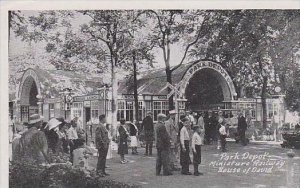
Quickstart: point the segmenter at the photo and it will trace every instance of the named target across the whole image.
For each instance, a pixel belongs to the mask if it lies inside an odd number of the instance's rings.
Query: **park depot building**
[[[111,91],[110,87],[104,84],[101,78],[90,77],[89,75],[60,70],[44,70],[37,68],[34,69],[30,68],[25,71],[21,79],[18,91],[14,94],[10,94],[10,113],[12,118],[19,122],[27,122],[30,115],[34,113],[38,113],[44,116],[45,122],[53,117],[63,117],[67,119],[71,119],[78,116],[85,126],[90,119],[94,123],[98,123],[98,116],[105,113],[109,118],[112,114],[111,101]],[[171,92],[178,93],[177,99],[179,112],[184,112],[190,110],[197,112],[211,110],[217,111],[221,110],[225,113],[233,113],[240,109],[246,110],[253,122],[260,122],[262,119],[262,107],[260,98],[240,98],[237,92],[231,76],[219,63],[210,61],[196,61],[186,64],[184,64],[173,72],[172,81],[176,88]],[[137,81],[139,116],[139,122],[143,119],[148,112],[154,113],[154,121],[157,121],[157,114],[162,113],[168,114],[169,109],[168,102],[169,93],[166,78],[165,69],[156,69],[143,74]],[[118,122],[122,117],[128,121],[133,121],[135,111],[134,107],[133,82],[129,79],[125,79],[119,82],[117,105],[118,115]],[[274,115],[281,122],[284,118],[279,115],[284,113],[283,97],[280,95],[275,95],[267,100],[267,107],[268,121],[271,121]]]

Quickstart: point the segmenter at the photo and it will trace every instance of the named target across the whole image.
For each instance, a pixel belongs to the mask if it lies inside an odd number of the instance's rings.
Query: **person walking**
[[[137,149],[138,143],[138,138],[137,140],[138,133],[138,129],[136,125],[136,121],[133,122],[135,123],[130,123],[129,126],[130,142],[131,140],[130,145],[132,149],[132,153],[133,155],[137,155],[138,153]]]
[[[158,121],[156,127],[156,145],[157,151],[156,170],[156,175],[159,176],[161,172],[161,168],[163,168],[163,175],[165,176],[172,175],[171,171],[170,173],[169,159],[171,142],[171,139],[166,129],[165,125],[166,115],[162,114],[158,114],[158,117],[157,115]]]
[[[245,133],[247,129],[246,117],[245,119],[244,115],[242,111],[239,113],[238,122],[238,128],[237,128],[240,138],[241,144],[244,146],[248,145],[247,144],[245,136]]]
[[[99,118],[99,124],[95,132],[95,141],[96,147],[98,150],[98,154],[97,173],[101,176],[106,176],[110,175],[106,173],[105,170],[106,162],[106,158],[109,146],[109,142],[110,142],[108,135],[108,132],[105,125],[106,123],[106,116],[104,115],[100,115]]]
[[[192,146],[193,156],[194,174],[196,176],[203,175],[203,173],[200,173],[198,170],[198,165],[201,164],[201,145],[203,145],[203,133],[202,135],[203,130],[200,126],[196,125],[195,127],[194,125],[194,133],[192,137]]]
[[[188,130],[190,125],[189,118],[186,117],[182,119],[182,121],[184,126],[182,128],[180,132],[180,163],[182,167],[182,169],[181,173],[185,175],[191,175],[191,173],[189,171],[189,165],[191,162],[191,160],[189,154],[190,152],[189,147],[190,143],[190,138]]]
[[[177,137],[178,135],[178,126],[175,125],[175,118],[176,114],[175,110],[171,110],[170,112],[169,110],[169,116],[168,120],[165,123],[166,129],[168,133],[169,134],[171,139],[170,156],[170,169],[175,171],[179,170],[176,163],[177,163],[178,148],[179,148]]]
[[[39,164],[50,163],[50,159],[48,157],[48,146],[47,139],[43,131],[38,130],[42,127],[43,117],[38,114],[34,114],[29,117],[28,128],[28,130],[22,134],[21,138],[20,138],[18,146],[16,147],[16,151],[15,151],[17,155],[15,159],[18,160],[25,160],[26,162],[30,162],[35,164]]]
[[[143,155],[148,156],[148,155],[151,156],[152,154],[152,150],[154,138],[154,126],[153,122],[152,113],[150,112],[148,112],[146,117],[143,119],[142,124],[141,131],[142,129],[144,134],[145,148],[146,146],[145,150],[145,154]]]
[[[129,161],[125,160],[125,154],[128,154],[128,148],[127,141],[129,134],[126,128],[125,121],[125,119],[121,119],[120,121],[120,125],[118,129],[119,134],[119,138],[118,153],[119,154],[121,159],[121,163],[124,164],[128,162]]]

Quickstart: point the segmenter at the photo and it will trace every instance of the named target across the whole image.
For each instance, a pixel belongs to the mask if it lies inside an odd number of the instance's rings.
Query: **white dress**
[[[109,146],[107,155],[106,159],[111,159],[112,157],[112,143],[111,139],[112,141],[112,136],[110,131],[108,131],[108,135],[110,142],[109,141]]]
[[[133,147],[138,147],[138,143],[137,136],[130,136],[130,146]],[[135,124],[131,124],[136,128],[134,129],[138,130]]]

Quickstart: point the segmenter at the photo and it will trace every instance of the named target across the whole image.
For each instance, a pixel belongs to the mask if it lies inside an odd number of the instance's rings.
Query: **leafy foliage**
[[[39,187],[48,188],[58,188],[56,187],[65,188],[101,188],[105,187],[109,188],[113,187],[114,188],[137,188],[140,186],[133,185],[99,177],[95,172],[91,172],[89,176],[81,170],[73,168],[72,166],[65,164],[54,164],[49,167],[42,166],[34,164],[30,164],[27,162],[22,161],[20,162],[15,162],[10,164],[9,181],[10,187],[15,188],[41,188]]]

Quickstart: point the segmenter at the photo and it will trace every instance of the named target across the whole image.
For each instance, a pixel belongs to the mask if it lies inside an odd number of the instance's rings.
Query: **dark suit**
[[[103,124],[100,124],[97,128],[95,132],[95,143],[96,147],[98,150],[98,154],[99,154],[98,158],[97,169],[98,172],[105,173],[105,169],[106,159],[107,154],[110,140],[109,141],[108,132],[107,130]]]
[[[238,128],[237,128],[240,138],[242,144],[244,145],[248,144],[246,142],[245,133],[246,129],[247,131],[247,127],[246,118],[244,116],[240,116],[238,119]]]
[[[146,116],[143,120],[141,129],[143,130],[144,134],[144,138],[146,146],[146,150],[145,154],[147,155],[149,155],[147,154],[152,155],[152,150],[154,138],[154,129],[153,120],[151,116]]]
[[[156,175],[159,175],[161,171],[161,167],[163,167],[163,174],[166,175],[170,174],[169,164],[169,160],[170,148],[171,144],[170,139],[171,139],[168,133],[164,124],[165,123],[159,122],[157,123],[156,132],[156,142],[157,152],[156,171]]]
[[[212,116],[208,117],[207,117],[203,120],[205,120],[205,140],[207,144],[210,144],[211,140],[216,140],[217,129],[216,124],[215,118]]]

